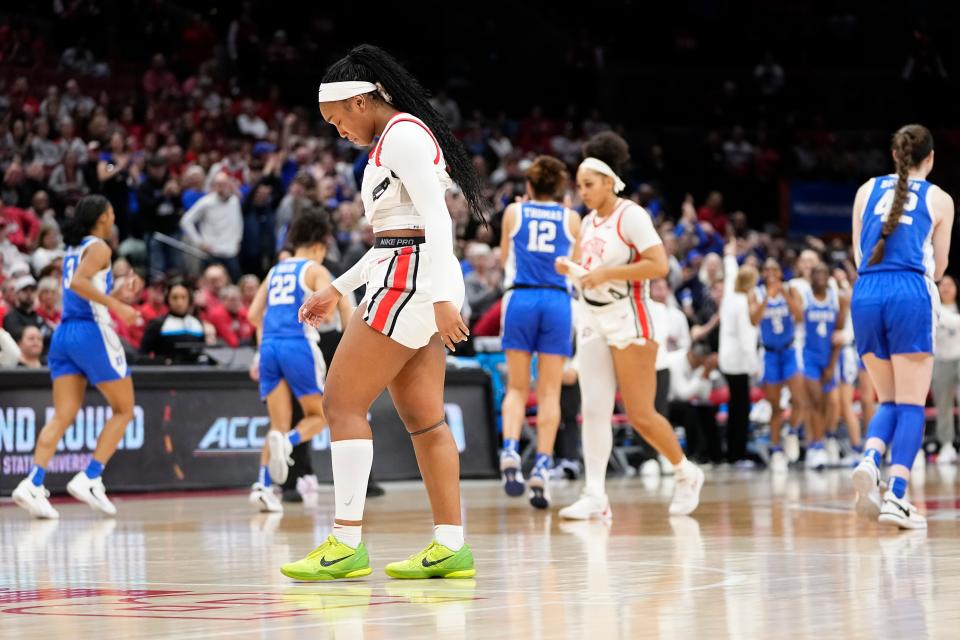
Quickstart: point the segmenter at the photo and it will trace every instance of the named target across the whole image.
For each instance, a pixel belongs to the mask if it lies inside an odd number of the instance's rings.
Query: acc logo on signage
[[[262,416],[253,417],[240,416],[236,417],[221,417],[216,420],[203,437],[195,449],[195,454],[218,454],[259,452],[264,443],[266,434],[269,429],[269,418]]]

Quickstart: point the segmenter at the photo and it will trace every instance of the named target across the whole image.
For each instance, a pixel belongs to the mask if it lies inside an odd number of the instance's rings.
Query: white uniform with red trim
[[[433,306],[435,302],[451,302],[459,308],[463,305],[464,285],[461,268],[454,254],[452,221],[444,199],[445,191],[452,185],[439,145],[429,128],[419,119],[405,113],[399,113],[389,120],[377,143],[371,151],[363,179],[361,193],[366,216],[376,234],[403,229],[423,229],[426,242],[405,238],[378,238],[375,246],[352,268],[332,284],[343,294],[366,284],[364,320],[374,329],[407,347],[417,349],[425,346],[437,331]]]
[[[582,292],[578,312],[578,337],[581,344],[602,337],[608,345],[621,349],[633,344],[643,345],[647,340],[654,340],[654,329],[648,306],[649,288],[647,281],[607,281],[600,287],[587,289]],[[642,253],[651,247],[662,243],[649,215],[643,208],[629,200],[621,200],[609,216],[600,219],[594,210],[585,219],[581,226],[580,247],[580,264],[589,271],[604,266],[622,266],[639,260]]]

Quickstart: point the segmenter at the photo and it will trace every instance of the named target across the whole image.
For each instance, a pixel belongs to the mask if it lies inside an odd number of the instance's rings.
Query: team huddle
[[[283,510],[272,486],[286,480],[292,448],[330,426],[335,508],[333,530],[317,549],[280,570],[295,581],[362,577],[372,572],[362,533],[364,500],[374,449],[366,410],[387,389],[410,436],[433,511],[433,538],[426,548],[385,568],[391,578],[468,578],[477,572],[461,519],[458,451],[445,421],[443,402],[445,354],[470,334],[460,315],[464,297],[463,275],[452,246],[452,223],[443,195],[454,182],[481,218],[479,186],[468,156],[412,76],[384,51],[363,45],[329,68],[318,93],[321,114],[347,141],[372,148],[360,192],[376,243],[357,265],[335,280],[322,264],[331,231],[321,212],[306,211],[293,221],[286,242],[290,252],[271,269],[249,310],[259,341],[258,383],[272,423],[250,499],[263,512]],[[910,468],[922,441],[939,300],[935,285],[946,269],[954,207],[950,196],[925,179],[933,167],[933,139],[924,127],[909,124],[893,136],[895,175],[873,178],[861,187],[853,207],[852,232],[858,271],[855,283],[810,256],[802,257],[798,276],[787,283],[776,261],[737,274],[738,290],[751,293],[750,319],[763,352],[761,385],[771,406],[771,469],[779,474],[800,456],[799,424],[805,425],[806,466],[818,469],[838,457],[834,435],[841,413],[848,428],[857,513],[906,529],[927,526],[906,496]],[[668,256],[647,211],[620,195],[629,154],[625,140],[607,131],[586,143],[575,186],[588,212],[584,219],[560,203],[569,179],[562,161],[541,155],[527,174],[527,197],[505,209],[501,247],[508,289],[503,303],[502,340],[508,371],[500,470],[507,495],[527,495],[534,508],[550,509],[552,456],[560,420],[560,389],[564,368],[574,359],[582,398],[582,446],[585,475],[580,499],[558,511],[566,519],[612,518],[604,482],[613,447],[612,423],[618,395],[629,423],[672,469],[676,480],[669,515],[690,515],[699,505],[705,472],[687,458],[670,422],[656,410],[658,351],[664,349],[650,306],[650,282],[668,273]],[[90,195],[79,203],[64,269],[65,310],[50,351],[55,413],[39,437],[33,469],[14,491],[14,501],[37,518],[58,518],[43,485],[44,469],[80,407],[88,381],[99,388],[113,409],[88,468],[69,482],[69,493],[105,515],[116,515],[100,477],[133,413],[133,384],[106,310],[126,318],[136,312],[111,294],[109,237],[113,224],[113,210],[104,198]],[[519,447],[536,357],[536,458],[525,477]],[[345,334],[328,369],[318,347],[318,329],[335,321]],[[879,399],[863,437],[852,405],[858,378],[863,399]],[[785,387],[790,389],[790,427],[785,429],[780,401]],[[882,496],[880,471],[890,448],[889,480]],[[366,293],[354,313],[353,292],[363,285]],[[305,417],[293,426],[292,396]]]

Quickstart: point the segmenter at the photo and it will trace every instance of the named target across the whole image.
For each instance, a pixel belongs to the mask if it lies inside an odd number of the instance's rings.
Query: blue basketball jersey
[[[309,332],[309,325],[299,323],[298,312],[304,301],[312,292],[305,284],[305,275],[313,261],[302,258],[290,258],[277,263],[267,275],[267,305],[263,322],[263,340],[275,338],[305,337]]]
[[[781,350],[789,348],[794,340],[794,319],[782,291],[777,297],[766,298],[766,308],[760,323],[761,343],[767,350]],[[764,284],[759,286],[761,294],[765,297],[766,292]]]
[[[837,292],[828,286],[826,300],[817,300],[812,291],[806,293],[804,314],[805,336],[804,350],[805,354],[811,354],[822,360],[828,360],[833,350],[832,339],[839,313],[839,300]]]
[[[935,270],[932,244],[933,218],[927,203],[927,195],[932,184],[925,180],[909,180],[908,193],[903,212],[897,227],[886,241],[883,260],[874,266],[867,264],[875,246],[880,239],[883,225],[892,206],[897,178],[893,176],[876,177],[861,219],[860,249],[862,258],[859,270],[860,274],[882,271],[903,270],[913,271],[932,278]]]
[[[73,292],[70,288],[71,282],[87,248],[93,244],[103,240],[94,236],[86,236],[78,246],[68,248],[63,259],[63,301],[62,320],[88,320],[104,324],[110,325],[111,321],[108,309],[103,305],[87,300]],[[113,284],[112,268],[109,266],[96,273],[91,280],[93,284],[98,290],[107,295],[111,292]]]
[[[512,246],[505,272],[505,283],[507,287],[518,285],[567,289],[566,278],[555,271],[555,258],[570,256],[573,243],[566,226],[566,210],[561,204],[553,203],[528,202],[520,204],[517,226],[512,235]]]

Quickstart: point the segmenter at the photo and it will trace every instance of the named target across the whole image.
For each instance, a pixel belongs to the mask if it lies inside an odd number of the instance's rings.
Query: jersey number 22
[[[293,294],[296,287],[296,278],[294,274],[278,274],[271,277],[268,298],[268,303],[272,306],[293,304],[295,300]]]

